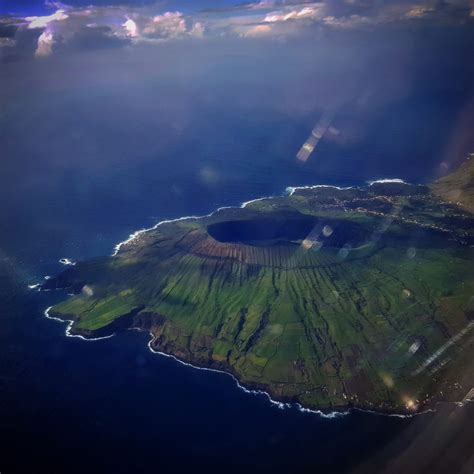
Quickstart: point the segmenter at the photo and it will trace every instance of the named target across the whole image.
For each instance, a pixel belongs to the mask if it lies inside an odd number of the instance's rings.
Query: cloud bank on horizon
[[[454,25],[474,24],[474,0],[417,1],[413,0],[403,0],[382,2],[374,0],[325,0],[318,2],[299,0],[265,0],[233,6],[184,12],[179,10],[168,9],[170,4],[157,3],[137,5],[119,3],[106,5],[75,6],[55,1],[47,0],[44,5],[50,10],[49,14],[25,16],[5,15],[0,18],[0,58],[13,60],[28,57],[43,58],[67,51],[113,47],[131,47],[138,44],[149,44],[188,39],[215,38],[271,38],[282,40],[320,29],[373,29],[382,25],[415,22]]]

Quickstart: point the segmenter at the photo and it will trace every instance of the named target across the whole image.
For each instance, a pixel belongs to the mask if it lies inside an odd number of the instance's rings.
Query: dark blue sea
[[[70,95],[67,101],[39,94],[23,98],[30,111],[20,119],[14,106],[7,111],[10,120],[3,130],[5,160],[2,165],[0,260],[1,272],[0,357],[0,473],[46,473],[233,472],[282,472],[286,473],[387,472],[458,472],[472,454],[472,407],[445,406],[436,413],[406,419],[359,412],[331,419],[293,408],[279,409],[264,396],[246,393],[227,375],[196,370],[147,350],[148,335],[129,331],[95,343],[66,337],[64,324],[44,318],[43,310],[66,296],[60,292],[37,292],[26,287],[65,269],[57,260],[64,257],[76,260],[111,253],[114,245],[136,229],[148,227],[163,219],[208,213],[219,206],[234,205],[256,197],[281,194],[286,186],[322,183],[343,185],[362,184],[369,179],[394,176],[414,182],[426,182],[438,175],[447,138],[435,132],[444,128],[450,114],[438,115],[434,97],[426,97],[414,108],[408,103],[372,119],[380,123],[366,139],[345,146],[323,141],[303,167],[294,157],[320,115],[309,112],[294,119],[279,113],[267,114],[241,107],[229,114],[214,104],[207,104],[205,121],[197,109],[180,140],[170,138],[182,125],[179,118],[166,118],[177,130],[141,121],[137,111],[125,118],[104,111],[117,101],[121,91],[103,92],[92,98]],[[421,137],[414,130],[416,123],[429,120],[433,134]],[[455,96],[443,109],[456,112],[462,104]],[[121,122],[137,124],[133,130],[121,134]],[[87,100],[95,102],[94,115],[87,112]],[[396,112],[400,121],[388,118]],[[48,123],[62,124],[57,130]]]

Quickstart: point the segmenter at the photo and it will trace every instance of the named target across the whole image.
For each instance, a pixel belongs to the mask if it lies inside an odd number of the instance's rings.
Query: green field
[[[474,384],[471,361],[474,354],[474,320],[473,215],[432,195],[428,187],[388,184],[345,190],[330,188],[300,189],[290,196],[252,202],[243,208],[221,210],[209,217],[165,223],[122,246],[115,256],[81,262],[45,284],[46,288],[72,288],[77,294],[51,309],[53,315],[75,321],[72,332],[88,336],[112,332],[123,317],[124,327],[135,326],[151,332],[153,347],[193,363],[230,371],[245,385],[264,389],[279,400],[295,401],[312,408],[338,408],[353,406],[396,412],[418,410],[442,400],[460,400]]]

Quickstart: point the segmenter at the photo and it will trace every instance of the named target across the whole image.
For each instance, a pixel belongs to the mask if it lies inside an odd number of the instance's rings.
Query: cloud
[[[201,37],[203,36],[205,32],[205,28],[203,24],[200,22],[195,22],[192,26],[190,32],[189,32],[191,36],[196,37]]]
[[[27,25],[27,29],[43,29],[43,31],[38,38],[37,45],[34,55],[38,58],[50,56],[53,52],[53,47],[55,42],[55,38],[52,26],[50,26],[56,22],[64,21],[69,18],[64,9],[58,9],[53,14],[44,16],[36,16],[26,17]]]
[[[405,14],[406,19],[407,18],[421,18],[434,11],[434,8],[426,6],[413,6],[415,7],[409,9]]]
[[[14,39],[6,37],[0,37],[0,49],[3,48],[10,48],[14,47],[16,43]]]
[[[279,10],[268,11],[264,18],[264,22],[275,23],[288,23],[302,20],[316,24],[334,28],[362,28],[390,23],[403,22],[429,18],[435,22],[445,22],[450,23],[469,18],[474,2],[470,0],[448,0],[441,2],[436,2],[428,0],[415,2],[408,0],[402,0],[390,2],[380,2],[373,0],[327,0],[319,2],[283,1],[271,1],[255,4],[254,8],[259,9],[272,6],[280,6]]]
[[[135,37],[137,42],[155,40],[169,40],[190,37],[201,38],[204,34],[206,29],[203,23],[199,21],[194,21],[192,18],[186,17],[182,12],[176,11],[174,12],[166,12],[162,14],[149,17],[142,15],[136,17],[139,32]]]
[[[302,8],[291,9],[286,11],[273,12],[265,16],[264,21],[267,22],[283,22],[291,20],[311,19],[313,20],[324,17],[324,11],[326,8],[324,4],[318,4],[311,6],[306,6]]]
[[[71,8],[70,6],[61,2],[57,1],[49,0],[45,0],[44,5],[51,8],[66,10]]]
[[[127,19],[122,25],[125,28],[127,36],[134,38],[138,36],[138,29],[137,25],[132,19],[128,18]]]
[[[160,3],[133,5],[92,5],[85,7],[72,7],[57,1],[48,0],[46,5],[55,10],[50,15],[28,16],[12,23],[10,19],[0,18],[0,37],[11,38],[1,42],[0,47],[12,48],[17,42],[17,36],[22,36],[24,41],[34,39],[33,51],[35,57],[46,57],[53,53],[83,48],[91,49],[97,41],[97,48],[198,38],[209,37],[219,38],[224,37],[248,38],[273,37],[278,39],[302,35],[323,29],[367,29],[390,23],[417,22],[415,21],[447,23],[473,22],[474,0],[446,0],[442,2],[401,0],[390,2],[382,2],[375,0],[323,0],[318,2],[299,0],[264,0],[223,9],[186,14],[179,11],[160,11]],[[35,36],[27,36],[22,33],[26,29],[40,32]]]
[[[53,51],[54,39],[53,34],[45,30],[38,38],[37,47],[35,53],[35,57],[45,57],[51,55]]]
[[[28,29],[39,28],[44,28],[48,27],[51,22],[57,21],[61,21],[67,19],[68,17],[64,10],[60,9],[50,15],[44,16],[36,16],[26,17],[25,19],[28,23]]]
[[[328,16],[323,18],[322,21],[324,25],[329,26],[335,28],[349,28],[353,29],[372,24],[375,24],[375,20],[371,20],[366,17],[358,15],[350,15],[350,16],[338,18],[334,16]]]
[[[142,32],[143,36],[150,38],[176,38],[185,35],[187,32],[187,27],[186,22],[181,12],[166,12],[163,14],[154,16],[150,22],[145,27]]]
[[[241,36],[248,37],[257,37],[261,36],[268,35],[272,32],[272,27],[269,25],[259,24],[261,25],[256,25],[248,28],[244,30],[241,34]]]
[[[254,10],[272,9],[290,6],[299,6],[307,4],[324,3],[322,2],[314,2],[314,0],[262,0],[255,3],[246,4],[247,8]]]

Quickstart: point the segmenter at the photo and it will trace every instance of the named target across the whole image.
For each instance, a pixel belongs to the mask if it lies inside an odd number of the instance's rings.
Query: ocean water
[[[347,149],[344,156],[336,146],[323,143],[305,167],[296,162],[295,155],[314,123],[288,122],[278,117],[232,118],[217,114],[206,127],[199,124],[186,141],[162,152],[128,150],[124,156],[113,159],[73,148],[59,160],[46,149],[35,155],[37,160],[11,159],[4,169],[1,215],[3,230],[0,237],[0,288],[2,305],[0,315],[0,472],[68,472],[227,472],[380,472],[384,469],[405,472],[457,472],[471,463],[472,431],[469,424],[474,412],[472,407],[445,406],[437,413],[408,418],[389,417],[357,411],[330,419],[292,407],[280,409],[263,395],[249,394],[238,388],[233,378],[222,374],[197,370],[147,350],[148,335],[129,331],[95,343],[65,336],[65,325],[45,318],[44,309],[65,297],[63,292],[36,292],[26,287],[62,270],[59,258],[81,259],[111,253],[114,246],[136,229],[148,227],[162,219],[205,214],[220,206],[237,205],[252,198],[283,193],[287,186],[322,183],[342,185],[362,184],[367,180],[383,177],[397,177],[412,181],[427,181],[437,174],[438,154],[418,163],[402,154],[401,160],[381,160],[383,136],[372,147]]]

